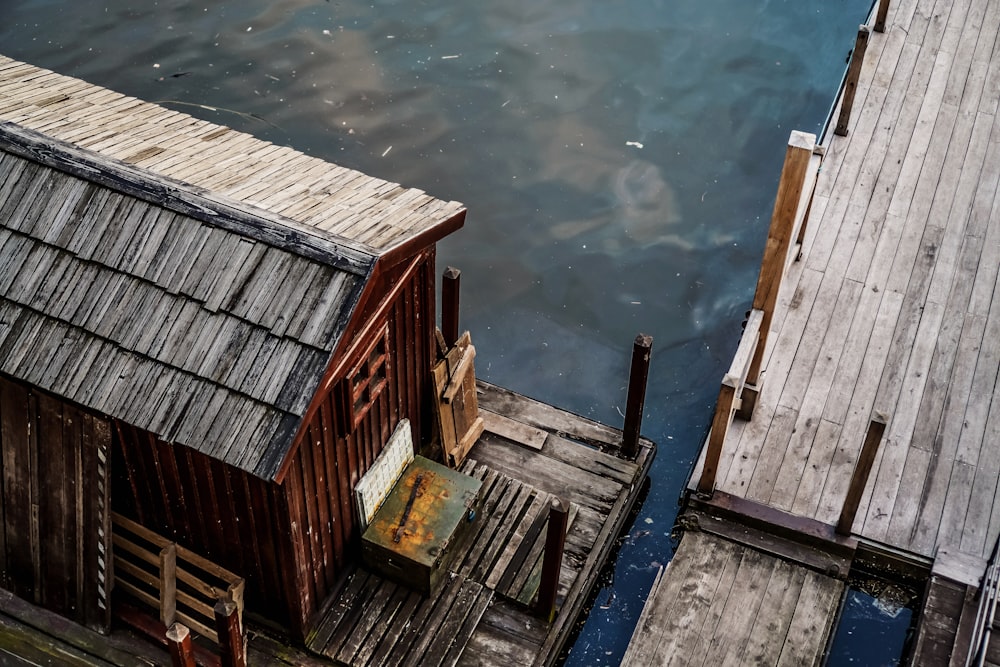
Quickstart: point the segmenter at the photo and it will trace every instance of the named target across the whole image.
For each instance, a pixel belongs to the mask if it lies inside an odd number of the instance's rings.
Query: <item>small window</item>
[[[349,378],[349,393],[351,418],[349,422],[352,429],[362,420],[385,388],[387,383],[388,347],[388,329],[386,328],[379,334],[378,338],[352,369]]]

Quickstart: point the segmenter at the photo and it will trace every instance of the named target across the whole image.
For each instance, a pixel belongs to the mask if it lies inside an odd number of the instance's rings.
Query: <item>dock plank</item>
[[[622,664],[630,666],[663,664],[716,665],[820,664],[845,583],[707,533],[687,531],[673,559],[654,584]]]

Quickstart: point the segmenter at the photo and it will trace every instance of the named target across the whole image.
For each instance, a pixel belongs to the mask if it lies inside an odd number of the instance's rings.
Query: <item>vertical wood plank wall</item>
[[[435,309],[433,253],[399,293],[387,315],[390,354],[386,388],[359,424],[344,437],[337,433],[335,418],[338,408],[334,389],[321,398],[320,408],[308,422],[283,484],[291,517],[302,517],[299,526],[292,526],[298,588],[302,593],[300,621],[304,630],[343,574],[345,565],[359,555],[359,537],[353,511],[353,488],[381,451],[398,422],[405,417],[411,421],[415,442],[426,442],[430,436],[431,420],[429,395]],[[390,273],[377,288],[383,294],[391,289],[394,278]],[[381,331],[383,322],[363,322],[368,331]]]
[[[111,438],[109,422],[25,385],[0,376],[0,468],[0,518],[0,585],[22,598],[52,610],[93,629],[106,630],[110,621],[107,593],[107,566],[104,554],[109,553],[110,528],[108,511],[107,456]]]
[[[112,492],[115,509],[247,578],[247,608],[288,626],[292,634],[305,635],[311,621],[359,551],[359,536],[354,520],[352,489],[380,452],[399,420],[406,416],[412,422],[415,439],[427,441],[432,423],[428,397],[434,321],[434,255],[429,252],[423,266],[403,285],[383,322],[361,322],[360,331],[381,333],[383,324],[388,324],[390,349],[386,388],[355,429],[345,436],[337,433],[339,404],[336,398],[336,381],[319,401],[319,408],[303,428],[282,485],[266,482],[182,446],[162,442],[153,435],[122,423],[115,423],[115,455],[122,464]],[[387,294],[399,277],[389,273],[375,286],[375,294]]]
[[[286,622],[290,599],[280,570],[282,542],[287,540],[280,530],[283,507],[277,486],[183,446],[163,442],[150,433],[116,421],[114,427],[114,473],[112,503],[114,509],[154,531],[247,578],[246,601],[247,607],[279,622]]]

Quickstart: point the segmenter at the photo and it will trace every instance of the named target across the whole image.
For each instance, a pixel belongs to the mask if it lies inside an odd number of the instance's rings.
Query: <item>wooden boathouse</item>
[[[840,102],[832,117],[837,128],[819,142],[811,135],[792,132],[753,306],[732,365],[723,379],[712,429],[690,481],[681,525],[687,529],[674,558],[653,587],[624,664],[823,664],[850,579],[860,571],[912,586],[916,628],[903,660],[914,665],[1000,664],[1000,645],[990,638],[995,623],[997,538],[1000,533],[1000,335],[1000,114],[1000,4],[987,0],[882,0],[860,31]]]
[[[199,119],[0,56],[0,589],[0,637],[33,656],[76,655],[80,664],[137,664],[164,649],[112,639],[125,619],[169,644],[178,665],[190,640],[174,623],[221,642],[223,664],[235,664],[219,621],[220,608],[249,639],[250,656],[284,664],[435,664],[552,663],[566,641],[645,481],[654,448],[637,434],[643,390],[632,392],[626,434],[475,380],[471,340],[458,335],[458,273],[446,273],[442,332],[436,329],[435,242],[463,226],[466,208]],[[362,547],[394,493],[408,499],[392,535],[412,538],[428,522],[452,516],[449,529],[465,533],[436,544],[428,568],[444,567],[420,589],[362,559]],[[474,490],[454,512],[446,491],[424,492],[429,481],[447,479]],[[634,377],[643,377],[650,341],[639,337]],[[299,644],[296,650],[274,639],[282,633]],[[219,661],[202,647],[198,662]]]

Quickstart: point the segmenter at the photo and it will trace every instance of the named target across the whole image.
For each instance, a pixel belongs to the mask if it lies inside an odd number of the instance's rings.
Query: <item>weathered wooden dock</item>
[[[518,664],[552,664],[568,638],[618,534],[622,529],[651,459],[647,442],[635,463],[601,451],[617,448],[621,436],[617,431],[486,383],[480,383],[480,400],[485,412],[516,420],[510,430],[495,428],[494,417],[487,417],[487,431],[472,450],[465,469],[484,482],[483,525],[457,560],[450,580],[440,597],[424,598],[360,568],[351,578],[307,643],[313,651],[350,665],[417,664],[492,665],[514,661]],[[560,611],[552,625],[532,614],[530,605],[539,583],[549,506],[556,496],[570,502],[569,522],[558,590]],[[517,433],[538,444],[538,450],[518,441]]]
[[[656,447],[638,434],[650,339],[637,338],[632,371],[643,365],[641,390],[630,390],[625,430],[613,429],[474,379],[472,342],[458,335],[457,272],[446,272],[440,330],[435,329],[435,242],[464,224],[465,207],[56,73],[0,56],[0,492],[0,650],[33,661],[63,660],[69,664],[163,664],[168,632],[174,664],[185,664],[187,629],[212,641],[196,650],[202,664],[237,664],[245,631],[251,664],[552,665],[570,638],[599,574],[643,489]],[[429,510],[456,518],[447,539],[438,539],[443,585],[426,596],[383,578],[362,557],[362,517],[379,509],[358,488],[392,492],[415,450],[461,470],[444,472],[481,487],[480,504],[427,493]],[[379,465],[398,442],[406,446],[395,478]],[[409,540],[415,520],[406,509],[394,530]],[[156,647],[123,630],[123,621],[152,637]],[[192,575],[192,564],[216,579]],[[409,508],[421,489],[414,483]]]
[[[1000,299],[995,298],[1000,257],[1000,122],[996,113],[1000,91],[1000,4],[987,0],[895,0],[877,3],[886,10],[884,32],[859,30],[859,46],[867,42],[856,85],[849,81],[844,98],[854,97],[844,137],[831,134],[816,147],[814,136],[792,133],[754,305],[735,362],[723,382],[712,432],[690,481],[691,497],[709,508],[739,508],[726,519],[764,534],[752,542],[730,529],[727,537],[797,562],[783,577],[800,577],[819,561],[802,556],[801,544],[825,554],[845,540],[856,540],[845,556],[848,568],[859,550],[924,570],[928,578],[926,618],[959,610],[968,590],[977,588],[1000,531],[1000,384]],[[721,646],[731,640],[729,623],[693,634],[669,623],[647,622],[635,631],[631,665],[693,660],[706,639]],[[783,632],[792,617],[775,613],[773,629],[763,625],[735,654],[754,664],[783,664],[781,647],[802,639]],[[941,622],[921,622],[916,646],[940,645],[923,665],[965,660],[968,638],[955,623],[945,631]],[[690,574],[688,536],[646,606],[650,619],[678,586],[696,586],[705,573]],[[752,661],[763,633],[771,643],[765,663]],[[839,599],[832,595],[816,613],[827,619],[836,614]],[[820,661],[827,637],[817,637],[812,662]],[[813,520],[816,536],[802,533],[801,519]],[[717,607],[711,593],[702,603]],[[662,646],[649,655],[640,647]],[[931,637],[939,629],[951,639]]]

